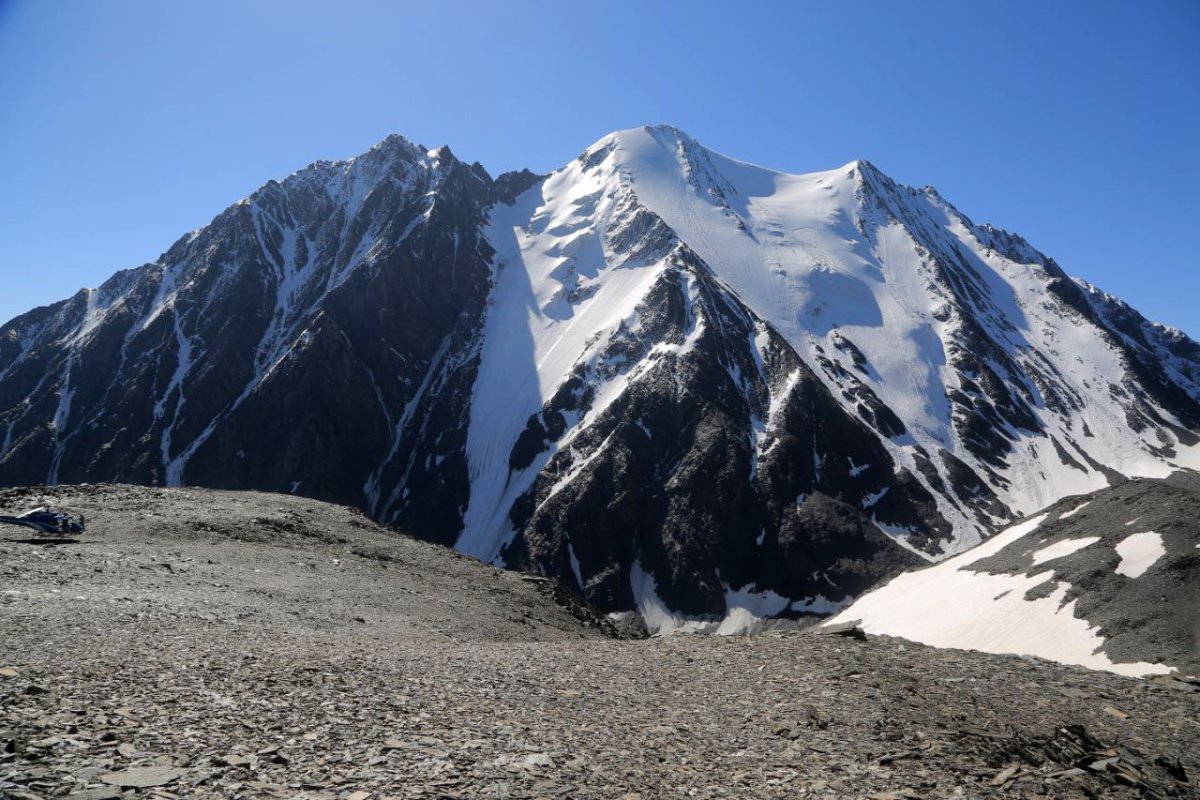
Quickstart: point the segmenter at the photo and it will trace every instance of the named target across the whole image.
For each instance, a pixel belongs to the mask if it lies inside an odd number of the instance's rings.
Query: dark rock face
[[[1077,484],[1117,483],[1138,463],[1187,466],[1200,429],[1200,344],[1153,324],[1121,302],[1066,277],[1058,266],[1015,235],[972,223],[931,192],[899,186],[864,161],[848,171],[853,205],[823,223],[854,239],[855,259],[894,248],[897,230],[917,255],[910,278],[928,309],[920,337],[937,359],[937,384],[916,385],[898,403],[870,330],[821,319],[801,338],[730,286],[724,264],[663,220],[625,165],[622,139],[609,137],[552,177],[512,171],[494,180],[481,167],[392,136],[353,161],[316,163],[232,206],[149,265],[117,273],[102,286],[18,317],[0,329],[0,485],[110,481],[288,492],[360,507],[374,518],[498,563],[552,576],[609,612],[637,608],[647,599],[632,575],[649,575],[658,600],[675,614],[715,620],[741,591],[768,599],[772,616],[827,614],[890,574],[999,527]],[[537,401],[505,421],[476,413],[489,320],[500,302],[501,271],[533,269],[501,258],[508,238],[553,261],[550,280],[529,291],[528,317],[555,313],[583,328],[581,354],[552,375],[535,363]],[[650,134],[678,158],[677,192],[704,199],[746,244],[789,233],[759,219],[722,159],[672,128]],[[1099,377],[1070,375],[1052,321],[1075,326],[1113,362]],[[550,204],[505,231],[494,220],[529,203],[566,174],[600,188],[576,195],[553,226]],[[495,470],[507,494],[494,510],[498,529],[468,530],[480,472]],[[586,322],[591,306],[627,299],[604,288],[638,269],[653,275],[630,292],[630,315]],[[470,449],[477,427],[516,424],[516,435],[491,452]],[[934,431],[911,412],[916,405],[946,408],[944,430]],[[534,337],[520,326],[497,333],[510,350]],[[1121,424],[1089,414],[1098,398],[1120,410]],[[835,276],[815,287],[833,294],[854,283]],[[812,269],[833,276],[826,253]]]
[[[0,482],[80,482],[102,478],[151,484],[188,484],[291,492],[360,505],[452,540],[457,508],[466,495],[465,467],[454,441],[471,381],[473,338],[487,298],[490,251],[478,232],[494,186],[482,168],[460,164],[444,151],[428,154],[393,136],[351,163],[318,163],[228,209],[203,230],[182,239],[156,263],[118,274],[101,288],[16,319],[4,333],[9,362],[3,379],[5,440]],[[413,509],[392,490],[398,482],[430,499]]]

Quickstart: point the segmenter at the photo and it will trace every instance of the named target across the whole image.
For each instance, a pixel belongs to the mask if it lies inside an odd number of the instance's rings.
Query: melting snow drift
[[[1147,662],[1115,663],[1100,650],[1105,641],[1088,621],[1075,616],[1076,600],[1064,602],[1072,585],[1055,579],[1053,569],[1033,570],[1031,574],[994,574],[971,570],[972,566],[1038,530],[1048,515],[1043,514],[1013,526],[976,548],[929,568],[902,574],[884,586],[864,596],[826,624],[857,621],[867,633],[896,636],[938,647],[979,650],[992,653],[1026,655],[1132,676],[1169,673],[1172,668]],[[1157,534],[1135,534],[1122,542],[1130,572],[1148,567],[1161,553],[1161,542],[1135,538]],[[1098,536],[1065,540],[1037,550],[1032,558],[1035,566],[1073,553],[1098,542]],[[1026,593],[1052,580],[1052,589],[1027,600]]]
[[[1161,534],[1153,532],[1134,533],[1126,538],[1116,546],[1116,551],[1121,557],[1121,561],[1116,569],[1117,573],[1130,578],[1137,578],[1141,576],[1166,553]]]

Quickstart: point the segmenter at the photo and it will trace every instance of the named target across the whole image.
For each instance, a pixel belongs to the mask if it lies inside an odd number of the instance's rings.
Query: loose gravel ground
[[[927,648],[888,638],[855,639],[799,633],[730,638],[680,636],[631,642],[610,639],[584,612],[556,605],[545,586],[378,528],[350,510],[274,495],[102,487],[0,491],[0,509],[19,510],[43,498],[89,515],[89,533],[77,542],[45,543],[14,529],[0,530],[0,797],[428,798],[680,798],[1200,797],[1200,685],[1177,679],[1134,680],[1026,659]]]

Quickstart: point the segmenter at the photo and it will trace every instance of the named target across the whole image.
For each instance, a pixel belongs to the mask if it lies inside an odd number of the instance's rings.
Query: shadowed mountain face
[[[933,191],[898,186],[865,161],[813,175],[785,175],[722,157],[671,127],[612,133],[550,177],[515,172],[496,179],[443,148],[431,152],[394,136],[349,162],[320,162],[265,187],[178,242],[155,263],[117,274],[99,288],[24,315],[0,328],[0,484],[112,481],[284,491],[360,506],[378,519],[492,562],[553,575],[609,611],[639,610],[655,629],[696,622],[829,613],[897,569],[971,545],[1025,512],[1133,475],[1162,475],[1200,465],[1200,345],[1075,280],[1017,236],[969,221]]]

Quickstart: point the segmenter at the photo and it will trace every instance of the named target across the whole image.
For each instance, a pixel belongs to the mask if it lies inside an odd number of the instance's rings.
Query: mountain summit
[[[961,551],[1031,510],[1134,476],[1158,477],[1200,465],[1200,345],[1066,273],[1018,236],[970,220],[932,190],[902,187],[864,160],[822,173],[787,175],[721,156],[669,125],[613,132],[549,177],[514,172],[494,178],[442,148],[430,152],[394,135],[352,161],[316,163],[234,205],[146,266],[118,273],[100,287],[18,317],[0,329],[0,483],[110,481],[274,490],[360,506],[378,519],[491,562],[554,576],[608,611],[638,610],[653,630],[695,625],[740,630],[762,617],[829,614],[896,569]]]

